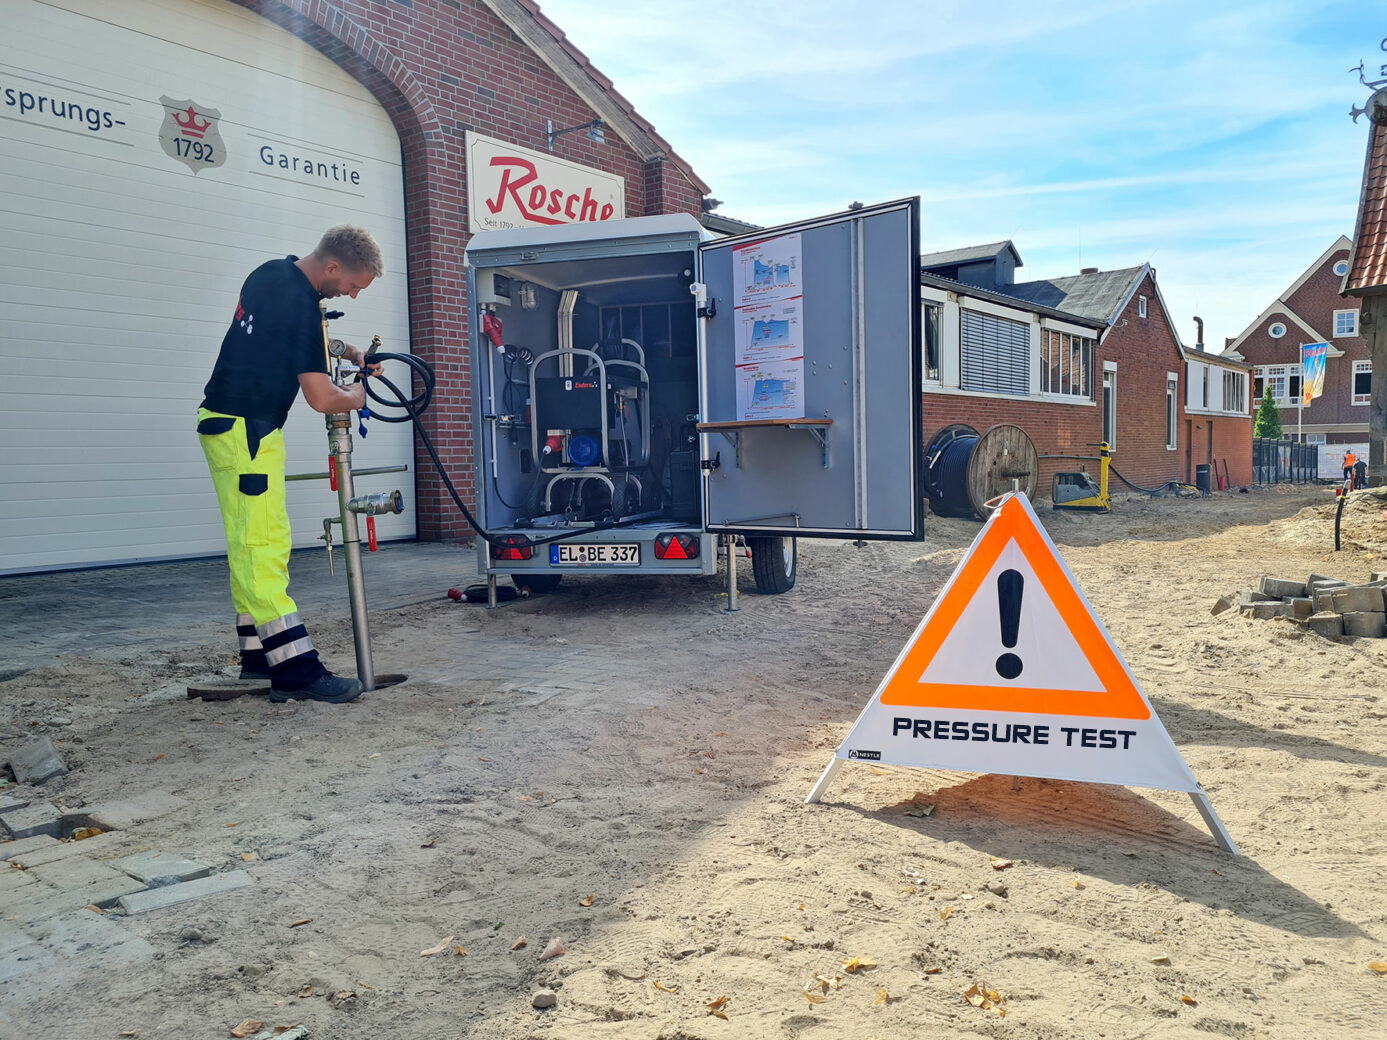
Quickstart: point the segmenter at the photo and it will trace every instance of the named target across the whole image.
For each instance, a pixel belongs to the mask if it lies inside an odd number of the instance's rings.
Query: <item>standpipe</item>
[[[363,575],[358,514],[366,513],[370,551],[376,550],[374,515],[403,512],[403,499],[400,492],[355,496],[352,461],[351,413],[334,413],[325,416],[329,446],[329,473],[331,486],[338,494],[342,544],[346,568],[358,677],[365,691],[376,689],[373,658],[369,631],[365,584]],[[334,383],[342,388],[362,372],[358,367],[344,360],[346,345],[329,337],[326,301],[320,301],[325,355]],[[331,567],[330,519],[323,523]]]

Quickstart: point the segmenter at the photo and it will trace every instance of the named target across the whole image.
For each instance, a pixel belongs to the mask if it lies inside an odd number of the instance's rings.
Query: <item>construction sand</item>
[[[1387,566],[1387,501],[1359,495],[1345,515],[1346,551],[1333,553],[1333,499],[1325,489],[1282,489],[1193,500],[1123,500],[1112,515],[1040,515],[1244,855],[1220,853],[1185,794],[1010,777],[846,764],[820,806],[801,801],[977,532],[977,523],[931,519],[925,543],[801,542],[799,586],[784,597],[756,597],[744,562],[742,612],[723,615],[719,580],[567,579],[561,593],[488,610],[442,601],[373,615],[379,670],[410,672],[410,682],[345,707],[189,702],[167,692],[193,661],[217,669],[232,661],[222,635],[191,630],[167,653],[72,655],[0,685],[2,744],[48,732],[75,769],[41,791],[69,808],[157,789],[189,798],[189,806],[92,845],[101,859],[154,848],[253,875],[251,888],[112,922],[153,949],[122,968],[73,956],[0,984],[0,1035],[27,1038],[222,1037],[246,1018],[324,1038],[876,1038],[1387,1037],[1387,978],[1368,966],[1387,959],[1387,713],[1382,680],[1387,641],[1324,639],[1289,623],[1210,614],[1214,600],[1267,574],[1303,580],[1312,570],[1355,581]],[[315,627],[316,641],[339,661],[350,660],[347,625]],[[547,985],[557,1006],[535,1011],[531,995]],[[556,935],[566,952],[539,959]]]

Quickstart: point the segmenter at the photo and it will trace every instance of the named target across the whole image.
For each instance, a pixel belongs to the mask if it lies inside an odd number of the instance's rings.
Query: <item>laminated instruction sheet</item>
[[[801,236],[795,233],[733,247],[735,331],[735,356],[738,416],[739,420],[804,418],[804,374],[802,270]]]

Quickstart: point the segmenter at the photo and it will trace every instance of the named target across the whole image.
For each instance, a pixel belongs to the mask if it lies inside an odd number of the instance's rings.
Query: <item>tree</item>
[[[1276,439],[1282,439],[1282,427],[1278,408],[1270,392],[1266,392],[1256,415],[1254,425],[1254,436]]]

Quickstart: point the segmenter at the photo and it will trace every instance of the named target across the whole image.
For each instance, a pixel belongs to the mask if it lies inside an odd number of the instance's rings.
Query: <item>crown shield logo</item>
[[[163,150],[171,157],[187,165],[195,174],[205,169],[222,166],[226,160],[226,151],[218,129],[220,111],[186,99],[177,99],[162,95],[161,100],[166,115],[160,127],[159,138]]]

